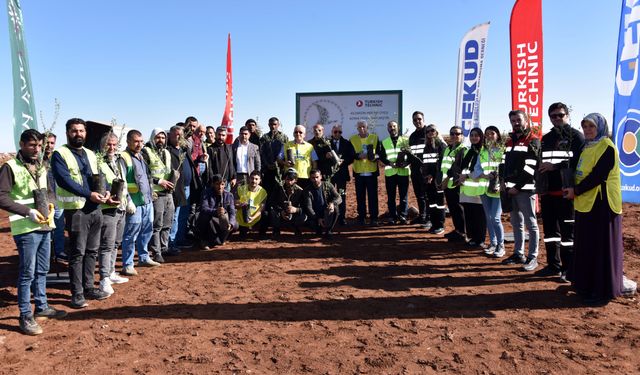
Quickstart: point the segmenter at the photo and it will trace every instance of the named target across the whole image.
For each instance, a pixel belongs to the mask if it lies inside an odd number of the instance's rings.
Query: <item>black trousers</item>
[[[408,196],[409,176],[401,176],[397,174],[392,176],[385,176],[385,184],[387,196],[387,206],[390,219],[397,219],[401,217],[406,219],[408,208]],[[396,190],[398,191],[400,204],[399,205],[400,213],[397,212],[396,199]]]
[[[454,227],[457,232],[464,235],[465,233],[465,220],[464,213],[459,201],[459,187],[452,189],[445,189],[444,193]]]
[[[426,184],[426,192],[427,198],[429,205],[428,212],[430,220],[432,224],[432,228],[438,229],[444,227],[445,213],[445,205],[444,201],[445,199],[444,192],[438,189],[433,181],[429,184]]]
[[[69,234],[70,243],[68,257],[69,255],[69,272],[71,291],[72,295],[80,295],[94,288],[94,278],[95,266],[101,239],[102,213],[99,207],[89,212],[84,212],[81,210],[64,210],[66,228]]]
[[[480,244],[484,243],[486,236],[486,220],[482,204],[470,203],[463,203],[465,224],[465,232],[470,241]]]
[[[368,197],[368,206],[371,221],[377,221],[379,212],[378,209],[378,191],[377,193],[378,185],[377,176],[374,175],[370,176],[365,176],[355,175],[355,182],[358,217],[359,220],[365,220],[367,211],[366,205]]]
[[[424,219],[428,219],[427,214],[427,198],[425,185],[423,176],[421,172],[412,170],[411,173],[411,180],[414,193],[416,197],[419,212],[419,216]]]
[[[347,182],[346,180],[338,179],[331,179],[331,181],[336,189],[340,194],[342,199],[342,201],[339,206],[339,215],[338,220],[341,221],[345,219],[346,209],[346,188]]]
[[[554,196],[546,194],[541,197],[541,206],[544,234],[544,242],[546,253],[547,265],[554,268],[559,271],[565,271],[571,268],[573,257],[574,221],[574,210],[573,201],[565,199],[561,196]]]

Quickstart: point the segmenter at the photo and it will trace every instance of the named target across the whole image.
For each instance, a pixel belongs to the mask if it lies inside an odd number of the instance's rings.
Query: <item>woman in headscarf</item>
[[[623,276],[622,217],[622,202],[618,151],[608,136],[608,128],[606,120],[601,114],[593,113],[586,116],[581,123],[586,143],[576,167],[575,187],[563,189],[566,199],[574,199],[575,214],[574,261],[573,268],[567,277],[572,283],[576,291],[583,299],[586,304],[603,305],[622,294]]]
[[[462,172],[458,181],[461,186],[460,193],[460,202],[464,209],[465,230],[469,246],[478,248],[483,247],[486,236],[486,223],[484,211],[480,197],[484,191],[480,181],[471,177],[471,173],[478,159],[483,143],[484,136],[483,131],[479,128],[472,128],[469,134],[470,146],[461,157],[460,168]]]

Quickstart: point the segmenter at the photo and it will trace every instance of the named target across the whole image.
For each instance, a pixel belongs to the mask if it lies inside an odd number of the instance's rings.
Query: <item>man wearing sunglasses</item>
[[[547,266],[540,270],[537,274],[541,276],[559,276],[566,282],[566,271],[570,269],[573,255],[573,229],[574,211],[573,200],[563,199],[562,190],[569,181],[563,181],[562,172],[571,177],[576,168],[579,157],[585,142],[582,133],[576,129],[571,127],[568,107],[564,103],[558,102],[551,105],[548,110],[549,117],[554,127],[542,137],[541,146],[541,165],[538,170],[541,179],[546,179],[547,190],[541,196],[541,206],[544,235],[544,243],[546,250]]]
[[[346,221],[345,217],[346,211],[346,185],[349,180],[350,182],[349,167],[353,162],[355,158],[355,151],[352,144],[347,139],[342,136],[343,132],[341,124],[333,125],[330,143],[331,143],[331,149],[336,152],[340,159],[339,167],[330,180],[334,185],[341,196],[342,201],[339,205],[339,210],[338,225],[346,225]]]

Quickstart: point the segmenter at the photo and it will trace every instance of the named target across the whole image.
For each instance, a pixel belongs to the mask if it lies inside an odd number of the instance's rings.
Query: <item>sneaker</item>
[[[389,218],[387,221],[387,225],[394,225],[396,224],[396,220],[392,218]]]
[[[22,332],[28,335],[34,336],[39,335],[43,333],[42,327],[37,323],[32,315],[26,316],[20,316],[19,321],[19,325]]]
[[[180,249],[188,249],[192,248],[194,244],[192,243],[182,243],[177,245],[177,247]]]
[[[473,240],[469,241],[468,240],[467,244],[469,247],[478,248],[483,248],[483,244],[478,242],[472,241]]]
[[[525,271],[531,271],[535,270],[538,266],[537,258],[533,257],[528,257],[522,268]]]
[[[427,230],[431,229],[432,225],[432,223],[428,220],[426,220],[422,225],[421,223],[422,228],[426,229]]]
[[[162,265],[150,258],[149,258],[145,261],[139,261],[138,264],[139,267],[156,267]]]
[[[62,310],[57,310],[53,308],[49,307],[45,309],[40,311],[36,311],[35,314],[35,318],[36,320],[57,319],[63,318],[67,316],[67,312]]]
[[[127,278],[122,276],[115,272],[113,272],[109,277],[109,278],[113,284],[122,284],[127,282],[130,280]]]
[[[503,244],[501,244],[497,246],[493,254],[493,257],[496,258],[502,258],[505,254],[505,248]]]
[[[405,217],[401,216],[400,218],[399,216],[398,223],[401,225],[406,225],[407,223],[407,219]]]
[[[56,259],[68,261],[69,258],[67,253],[64,251],[60,252],[62,253],[55,255]]]
[[[492,244],[491,245],[485,248],[484,251],[485,255],[490,256],[494,253],[498,245]]]
[[[111,279],[108,277],[101,280],[99,286],[99,290],[109,295],[111,295],[114,293],[114,289],[112,287],[112,283]]]
[[[560,274],[560,275],[559,279],[561,283],[571,283],[571,282],[567,277],[567,271],[562,271]]]
[[[431,228],[428,232],[428,233],[436,235],[438,235],[444,232],[444,228],[440,227],[442,228]]]
[[[108,294],[100,289],[96,288],[93,288],[89,290],[85,290],[84,295],[86,299],[93,300],[103,300],[111,296]]]
[[[128,267],[124,267],[120,274],[122,275],[129,276],[137,276],[138,274],[136,270],[135,270],[133,266],[126,266]]]
[[[526,261],[524,257],[525,256],[514,254],[501,262],[505,265],[520,264],[524,264]]]
[[[466,241],[465,236],[456,231],[455,231],[448,233],[448,237],[446,234],[448,242],[464,242]]]
[[[76,294],[78,295],[73,295],[71,299],[71,307],[76,309],[80,309],[88,307],[89,305],[82,294]]]

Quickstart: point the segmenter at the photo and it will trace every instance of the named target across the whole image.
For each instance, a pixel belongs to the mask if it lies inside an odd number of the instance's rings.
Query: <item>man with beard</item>
[[[260,146],[260,133],[257,124],[256,120],[252,119],[248,119],[245,123],[245,127],[248,129],[250,134],[249,138],[249,142],[257,146]]]
[[[248,176],[255,170],[261,171],[261,164],[259,148],[258,146],[250,142],[250,131],[245,125],[239,129],[239,135],[232,145],[233,162],[236,173],[237,184],[246,184],[248,180]]]
[[[411,221],[411,224],[418,224],[428,229],[431,227],[427,212],[427,205],[426,186],[424,182],[424,177],[421,170],[421,164],[420,162],[423,158],[424,145],[426,141],[426,127],[424,123],[424,114],[420,111],[415,111],[412,115],[413,123],[416,129],[409,135],[409,141],[411,152],[416,158],[412,158],[412,163],[410,168],[411,172],[411,181],[418,205],[419,215]]]
[[[169,238],[169,234],[173,221],[174,210],[175,210],[172,193],[175,185],[169,180],[171,172],[171,156],[166,146],[166,132],[160,128],[154,128],[151,134],[149,142],[143,149],[142,155],[150,170],[153,183],[153,190],[157,197],[153,204],[153,230],[149,246],[149,252],[152,254],[153,260],[159,263],[165,263],[162,254],[168,252]]]
[[[114,191],[113,201],[119,200],[119,204],[101,204],[102,213],[101,240],[98,254],[99,260],[100,290],[110,295],[114,293],[113,284],[119,284],[129,282],[127,278],[121,276],[115,272],[115,265],[117,256],[117,252],[122,240],[124,230],[126,209],[128,198],[126,185],[122,183],[122,187],[117,195]],[[111,191],[115,180],[124,180],[125,173],[124,168],[117,153],[119,144],[118,138],[112,131],[103,136],[100,143],[100,149],[105,154],[102,158],[98,160],[98,166],[100,170],[105,176],[106,181]]]
[[[100,232],[102,224],[102,215],[100,204],[116,204],[111,200],[108,190],[104,195],[99,192],[106,186],[98,186],[92,177],[99,173],[96,155],[90,150],[83,147],[86,137],[86,124],[84,120],[77,118],[71,118],[66,124],[67,144],[54,151],[51,161],[51,166],[57,185],[56,192],[59,207],[64,208],[65,223],[70,240],[69,251],[69,271],[71,290],[71,307],[76,308],[83,308],[89,306],[84,298],[100,300],[107,298],[108,294],[94,287],[94,273],[96,260],[100,243]]]
[[[161,265],[149,256],[148,247],[153,231],[154,214],[152,196],[152,179],[147,165],[143,159],[141,152],[144,142],[141,133],[137,130],[130,130],[127,134],[127,149],[121,155],[126,171],[126,183],[131,200],[127,207],[127,214],[122,246],[122,257],[123,269],[122,274],[128,276],[137,276],[133,263],[135,250],[138,250],[138,266],[154,267]]]
[[[330,238],[338,217],[338,207],[341,200],[340,196],[333,185],[327,181],[322,181],[322,176],[319,170],[315,169],[310,172],[310,185],[303,191],[304,199],[304,210],[308,218],[310,224],[317,234]]]
[[[341,124],[333,125],[331,139],[331,149],[337,154],[340,159],[338,168],[334,175],[332,176],[331,181],[334,185],[341,196],[342,201],[339,206],[339,211],[338,224],[343,225],[347,224],[345,217],[346,213],[346,184],[350,180],[349,167],[353,162],[355,158],[355,151],[352,144],[347,139],[342,136],[343,132]]]
[[[280,131],[280,123],[278,118],[273,117],[268,120],[270,131],[262,136],[260,140],[261,165],[263,177],[262,185],[269,194],[274,194],[280,179],[280,169],[283,164],[283,156],[281,152],[284,144],[288,142],[288,137]]]
[[[563,198],[562,189],[571,185],[567,178],[563,178],[562,173],[567,177],[572,178],[585,143],[583,134],[570,126],[569,108],[563,103],[553,103],[548,110],[549,117],[554,127],[542,137],[541,146],[541,164],[538,170],[542,179],[546,179],[547,190],[541,194],[541,210],[547,259],[547,266],[538,272],[538,276],[559,276],[567,281],[567,272],[571,267],[573,255],[574,217],[574,205],[573,200]]]
[[[313,146],[317,159],[317,167],[321,172],[324,180],[328,181],[333,174],[332,172],[332,168],[335,163],[332,157],[330,143],[324,138],[324,128],[322,124],[317,124],[313,126],[314,137],[308,141]]]
[[[47,170],[47,177],[49,189],[48,191],[49,195],[48,196],[49,202],[54,203],[54,216],[55,228],[52,233],[52,237],[54,250],[55,258],[60,259],[69,260],[65,250],[64,219],[64,210],[58,207],[56,202],[55,191],[56,185],[50,165],[51,158],[56,144],[57,136],[53,133],[45,133],[46,138],[44,148],[43,164]]]
[[[168,140],[168,147],[171,157],[171,167],[173,171],[179,175],[172,194],[175,208],[173,221],[171,229],[169,233],[169,248],[166,255],[173,256],[180,254],[179,246],[187,246],[188,219],[190,212],[190,203],[191,191],[200,190],[201,188],[199,179],[195,178],[195,167],[193,161],[189,156],[186,141],[183,135],[183,127],[178,124],[170,128]]]
[[[226,144],[225,142],[227,135],[227,128],[224,126],[220,126],[216,129],[215,140],[213,145],[206,150],[209,156],[209,176],[217,174],[221,176],[227,184],[227,189],[228,191],[235,187],[236,181],[236,172],[233,161],[233,153],[231,145]]]
[[[211,183],[210,187],[204,190],[202,198],[201,207],[196,220],[196,230],[204,249],[206,250],[213,246],[221,245],[226,241],[233,231],[238,230],[238,224],[236,220],[236,211],[234,205],[234,198],[232,194],[224,190],[225,182],[220,175],[213,175],[211,178]]]
[[[523,264],[522,269],[526,271],[534,271],[538,265],[537,259],[539,243],[539,232],[535,208],[535,183],[534,176],[538,163],[540,147],[540,142],[531,131],[527,114],[520,110],[513,110],[508,113],[513,132],[509,134],[504,154],[503,174],[505,182],[503,188],[507,193],[512,209],[510,216],[514,234],[514,254],[501,263],[509,265],[514,264]],[[524,256],[524,224],[529,232],[529,246],[527,259]]]
[[[296,170],[291,168],[285,172],[283,182],[281,188],[276,192],[271,209],[269,210],[270,220],[273,230],[273,236],[279,236],[283,225],[290,225],[294,230],[294,234],[298,237],[301,233],[301,228],[306,220],[306,216],[303,211],[302,206],[303,190],[300,186],[296,184],[297,178]]]
[[[394,121],[390,121],[387,126],[389,136],[382,141],[382,146],[380,150],[380,159],[384,165],[385,182],[387,197],[387,204],[389,216],[388,223],[392,225],[398,222],[405,225],[407,221],[408,201],[409,171],[409,163],[406,159],[399,162],[398,157],[401,152],[409,148],[408,138],[399,135],[398,128],[398,123]],[[396,199],[396,188],[399,192],[400,212],[397,212]]]
[[[40,335],[43,331],[34,318],[30,303],[32,291],[34,296],[36,318],[63,318],[67,312],[56,310],[48,305],[46,293],[46,276],[49,269],[50,245],[50,228],[46,225],[53,226],[53,204],[49,204],[50,213],[49,218],[43,216],[35,207],[33,196],[33,191],[42,188],[47,188],[47,174],[45,168],[38,161],[38,156],[42,148],[42,135],[36,130],[29,129],[22,133],[20,139],[20,148],[15,159],[8,160],[0,169],[0,208],[7,211],[11,214],[9,218],[11,230],[19,255],[18,283],[17,287],[18,305],[20,313],[19,324],[21,331],[28,335]]]
[[[211,147],[215,142],[215,128],[212,126],[206,126],[205,139],[205,148]]]

